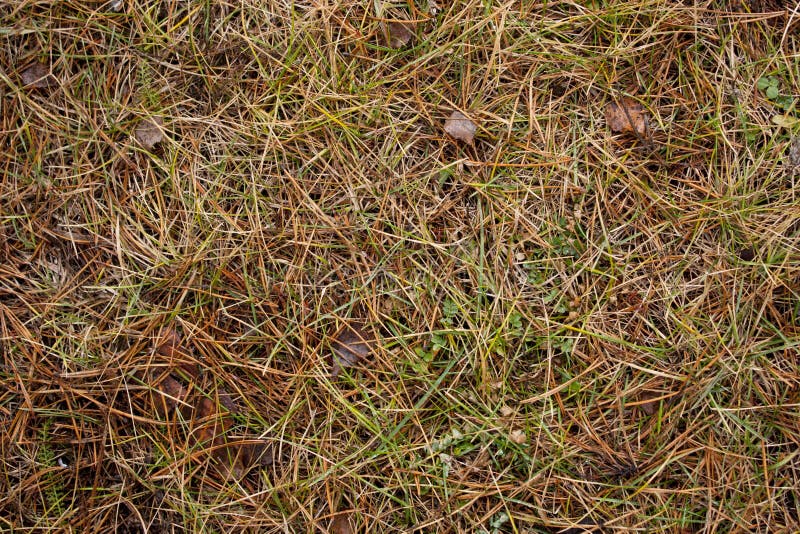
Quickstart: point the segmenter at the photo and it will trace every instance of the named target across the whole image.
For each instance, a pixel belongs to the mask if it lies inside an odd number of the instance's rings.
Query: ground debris
[[[624,97],[618,102],[612,102],[607,105],[605,112],[606,120],[612,132],[619,133],[633,133],[640,136],[646,136],[648,129],[648,119],[645,111],[641,104],[632,98],[628,97]]]
[[[354,533],[351,514],[347,513],[338,513],[331,522],[329,530],[332,534],[351,534]]]
[[[361,324],[356,324],[347,326],[339,332],[332,343],[333,359],[333,363],[331,374],[334,377],[339,375],[342,369],[344,369],[356,366],[359,362],[367,358],[372,352],[376,343],[375,337],[369,335]]]
[[[52,75],[48,66],[41,63],[34,63],[20,72],[20,77],[25,86],[33,88],[46,88],[56,84],[57,83],[55,79]]]
[[[385,24],[385,33],[387,38],[387,42],[391,48],[399,49],[410,43],[414,37],[414,34],[409,27],[408,23],[404,22],[393,21]]]
[[[461,112],[456,109],[448,118],[445,123],[444,128],[445,132],[453,138],[470,145],[474,144],[474,138],[477,131],[477,127],[474,122]]]
[[[144,120],[136,127],[134,136],[138,143],[147,150],[151,150],[159,143],[163,141],[164,137],[164,133],[163,126],[164,122],[161,117],[155,116]]]

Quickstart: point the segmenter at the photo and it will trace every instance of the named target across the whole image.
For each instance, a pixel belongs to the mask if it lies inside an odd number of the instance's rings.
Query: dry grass
[[[800,201],[797,197],[800,123],[790,124],[800,97],[800,44],[793,6],[664,1],[548,3],[481,0],[434,2],[132,0],[114,12],[113,2],[19,0],[0,4],[0,173],[0,458],[0,529],[18,532],[560,532],[624,532],[790,532],[800,527]],[[647,135],[615,134],[606,125],[605,108],[628,95],[651,117]],[[332,347],[350,327],[367,333],[371,355],[333,377]],[[479,126],[472,146],[447,138],[442,124],[457,109]],[[757,84],[770,75],[790,108],[785,128],[771,122],[784,111]],[[163,128],[164,140],[146,149],[136,131],[146,126]],[[48,77],[31,82],[34,64],[45,65]]]

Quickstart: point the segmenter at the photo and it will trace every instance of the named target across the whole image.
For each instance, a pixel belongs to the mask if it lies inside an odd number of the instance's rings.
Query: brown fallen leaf
[[[164,139],[163,120],[161,117],[155,116],[154,117],[141,121],[135,130],[134,135],[138,143],[142,145],[145,149],[150,150]]]
[[[524,431],[518,429],[511,432],[509,436],[509,440],[516,444],[523,444],[527,441],[527,437]]]
[[[640,395],[641,401],[640,407],[645,414],[649,416],[654,414],[658,411],[659,405],[661,398],[657,393],[651,392],[645,392]]]
[[[197,403],[193,425],[192,440],[208,452],[208,457],[219,474],[227,480],[242,478],[253,468],[270,466],[274,461],[274,451],[270,444],[262,439],[232,439],[229,435],[233,425],[233,417],[238,411],[230,395],[221,389],[216,400],[205,396]]]
[[[385,32],[387,36],[387,41],[390,47],[397,49],[401,48],[408,44],[414,37],[414,33],[409,28],[407,24],[402,22],[391,22],[385,25]]]
[[[213,446],[215,441],[225,429],[225,419],[219,415],[218,403],[208,397],[203,397],[197,403],[194,412],[194,417],[192,423],[193,430],[192,430],[194,441],[199,444],[208,447]]]
[[[181,336],[175,329],[167,328],[162,335],[161,341],[156,350],[157,354],[165,357],[170,368],[177,366],[185,374],[187,378],[197,379],[200,373],[199,367],[188,351],[183,345]]]
[[[203,394],[199,387],[203,383],[197,365],[183,343],[180,335],[174,328],[165,328],[161,332],[154,351],[151,369],[146,374],[150,389],[153,411],[177,430],[185,428],[177,425],[173,415],[177,410],[183,419],[189,422],[187,442],[198,448],[198,457],[207,461],[224,480],[240,479],[253,469],[266,467],[275,462],[274,450],[269,442],[261,438],[231,436],[236,416],[240,411],[232,395],[222,387],[216,388],[212,394]]]
[[[630,403],[631,406],[635,406],[639,408],[644,415],[651,416],[659,412],[662,406],[667,406],[673,402],[678,392],[672,393],[649,390],[645,390],[638,393],[633,403]]]
[[[330,534],[354,534],[353,526],[350,513],[338,513],[331,522],[329,529]]]
[[[221,394],[220,398],[214,399],[204,396],[197,402],[192,423],[191,440],[206,451],[212,464],[223,477],[227,479],[241,477],[245,470],[241,463],[242,459],[236,450],[230,448],[228,434],[233,426],[233,414],[228,408],[222,398],[226,394]]]
[[[239,410],[231,395],[223,388],[216,389],[214,394],[204,395],[197,386],[202,383],[197,366],[184,346],[180,334],[172,328],[167,328],[162,331],[155,348],[152,369],[146,373],[150,389],[153,411],[175,428],[174,412],[179,411],[183,419],[190,422],[187,438],[189,444],[198,446],[199,456],[205,459],[224,480],[240,479],[254,468],[270,466],[274,461],[274,450],[268,442],[260,438],[231,437],[231,432],[234,427],[234,418]]]
[[[152,397],[154,408],[159,417],[163,419],[171,417],[173,412],[178,405],[184,403],[187,395],[187,389],[171,376],[168,375],[153,386],[153,397]]]
[[[33,88],[46,88],[56,83],[56,82],[50,71],[49,67],[40,63],[35,63],[22,71],[20,74],[21,79],[25,86]]]
[[[453,138],[473,146],[475,133],[477,132],[477,127],[469,118],[459,111],[455,110],[446,121],[444,127],[445,132]]]
[[[241,480],[249,471],[255,468],[266,468],[274,463],[274,452],[271,446],[265,442],[241,441],[228,441],[220,440],[214,445],[212,456],[213,463],[222,476],[228,480],[233,479]]]
[[[180,352],[180,336],[173,329],[168,329],[160,338],[156,346],[151,364],[146,375],[146,380],[150,387],[150,395],[154,411],[161,419],[170,419],[177,406],[188,407],[185,403],[188,393],[187,389],[172,374],[177,356]]]
[[[332,344],[333,356],[333,365],[331,373],[334,377],[338,376],[342,369],[353,367],[358,364],[359,361],[368,357],[374,348],[375,339],[366,333],[361,325],[348,325],[335,337]]]
[[[792,139],[788,152],[787,166],[793,175],[800,172],[800,135]]]
[[[263,467],[267,467],[275,462],[275,452],[270,444],[263,440],[249,440],[231,444],[231,446],[235,446],[240,456],[240,463],[243,467],[248,468],[258,466]]]
[[[181,338],[180,334],[172,328],[169,328],[164,331],[161,340],[156,350],[158,354],[162,355],[169,359],[174,359],[180,350]]]
[[[646,136],[648,128],[648,117],[642,106],[635,100],[629,97],[624,97],[618,102],[612,102],[608,104],[605,110],[605,116],[607,123],[612,131],[616,133],[634,133],[640,136]]]

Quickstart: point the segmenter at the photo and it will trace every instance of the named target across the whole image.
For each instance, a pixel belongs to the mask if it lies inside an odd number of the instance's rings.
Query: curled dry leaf
[[[194,437],[197,443],[209,451],[209,456],[217,471],[226,479],[240,479],[252,469],[258,467],[266,467],[274,463],[274,452],[272,447],[263,439],[231,439],[229,434],[234,424],[234,415],[239,412],[229,393],[219,390],[216,400],[205,396],[198,402],[194,419]]]
[[[647,392],[642,395],[642,401],[640,407],[646,415],[652,415],[656,413],[658,409],[659,403],[659,398],[655,393]]]
[[[445,132],[453,138],[471,145],[474,143],[474,136],[477,131],[477,127],[469,118],[459,111],[455,110],[446,121],[444,127]]]
[[[605,112],[605,118],[611,130],[616,133],[634,133],[640,136],[646,135],[648,128],[648,118],[646,113],[641,104],[629,97],[624,97],[618,102],[612,102],[607,105]]]
[[[35,63],[22,71],[20,74],[21,79],[25,86],[33,88],[46,88],[55,84],[55,80],[51,74],[48,66],[40,63]]]
[[[363,327],[357,325],[345,327],[336,337],[332,343],[333,357],[333,367],[331,373],[333,377],[338,376],[342,369],[348,368],[357,365],[359,361],[369,356],[373,349],[375,344],[375,339],[364,331]]]
[[[151,398],[154,410],[160,418],[170,418],[177,406],[186,407],[185,403],[188,393],[187,389],[170,374],[177,361],[181,361],[183,352],[181,348],[181,337],[174,329],[167,329],[160,341],[155,351],[156,359],[154,369],[149,373],[148,382],[152,385]]]
[[[138,143],[148,150],[152,149],[156,145],[162,141],[164,137],[163,124],[163,118],[156,116],[151,118],[141,121],[135,130],[134,135]]]
[[[740,249],[737,254],[740,260],[745,261],[752,261],[756,258],[757,254],[756,253],[756,249],[752,246],[747,246]]]
[[[213,399],[208,397],[203,397],[197,402],[192,423],[192,437],[195,442],[208,452],[210,459],[220,474],[227,478],[242,476],[243,468],[241,461],[241,457],[235,450],[229,449],[227,435],[233,425],[233,414],[227,407],[222,398]]]
[[[398,22],[389,22],[385,27],[389,46],[396,49],[401,48],[408,44],[414,38],[414,33],[409,28],[406,23]]]

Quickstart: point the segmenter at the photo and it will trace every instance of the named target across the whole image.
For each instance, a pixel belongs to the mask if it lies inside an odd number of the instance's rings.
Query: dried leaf
[[[629,97],[624,97],[618,102],[612,102],[607,105],[605,112],[605,118],[611,130],[616,133],[634,133],[644,137],[647,133],[648,127],[648,117],[641,104]]]
[[[173,355],[180,345],[181,337],[179,333],[173,329],[169,328],[163,333],[160,342],[156,350],[160,354],[168,358],[172,359]]]
[[[169,418],[177,407],[185,419],[191,421],[189,442],[203,448],[203,453],[220,475],[227,480],[241,478],[253,467],[264,467],[274,463],[273,449],[266,441],[259,439],[230,438],[229,434],[234,425],[234,416],[239,410],[231,395],[221,387],[214,396],[205,396],[194,388],[185,387],[176,377],[175,370],[185,370],[183,377],[190,380],[198,378],[197,364],[190,360],[188,352],[183,348],[180,335],[174,329],[168,328],[163,331],[154,355],[168,361],[157,361],[157,368],[161,369],[162,375],[156,378],[154,370],[150,374],[154,410],[161,418]]]
[[[524,431],[518,429],[511,432],[509,436],[510,441],[516,444],[523,444],[527,441],[527,437]]]
[[[776,115],[772,117],[772,122],[778,126],[788,129],[793,128],[800,120],[799,118],[793,117],[788,114],[783,115]]]
[[[800,168],[800,136],[797,137],[793,138],[790,146],[788,152],[788,166],[794,175]]]
[[[658,409],[658,401],[650,401],[644,403],[640,405],[643,411],[646,415],[652,415],[656,413]]]
[[[203,397],[198,403],[195,410],[194,425],[194,437],[196,442],[207,446],[212,445],[220,438],[230,424],[229,420],[223,416],[221,418],[218,408],[218,403],[214,402],[211,398]]]
[[[157,116],[141,121],[136,128],[134,133],[136,141],[146,149],[150,150],[164,139],[163,119]]]
[[[187,389],[171,376],[167,376],[154,386],[154,391],[153,402],[156,413],[162,418],[166,418],[170,417],[176,407],[185,401],[187,394]]]
[[[446,121],[444,127],[445,132],[453,138],[471,145],[474,143],[474,137],[478,127],[466,116],[459,111],[455,110]]]
[[[55,79],[50,73],[49,67],[40,63],[35,63],[22,71],[20,75],[21,79],[25,86],[36,88],[46,88],[56,83]]]
[[[650,416],[658,412],[661,402],[664,398],[664,395],[660,393],[652,391],[644,391],[638,395],[638,399],[636,403],[641,409],[644,414]]]
[[[216,401],[205,396],[201,399],[195,411],[193,435],[193,441],[201,445],[206,449],[214,467],[223,478],[230,480],[243,478],[252,468],[270,466],[274,461],[274,450],[265,440],[230,439],[229,434],[233,426],[233,415],[238,411],[229,394],[221,390]]]
[[[330,534],[354,534],[353,526],[350,513],[340,513],[335,516],[330,525],[329,530]]]
[[[168,361],[170,368],[177,365],[180,370],[184,372],[187,377],[196,379],[199,375],[199,369],[197,364],[191,357],[188,351],[182,345],[182,339],[179,333],[173,329],[169,328],[164,332],[161,342],[156,350],[158,354],[165,357]]]
[[[226,479],[241,479],[252,469],[257,467],[262,468],[269,467],[274,461],[273,449],[267,443],[255,443],[241,441],[225,443],[221,446],[217,444],[212,455],[218,470]]]
[[[386,25],[386,31],[388,38],[388,43],[390,47],[398,49],[403,47],[413,40],[414,34],[405,23],[399,22],[391,22]]]
[[[275,452],[269,443],[265,441],[249,441],[235,444],[239,450],[240,458],[240,464],[247,469],[257,466],[266,467],[274,463],[275,459]]]
[[[345,327],[338,335],[335,339],[332,345],[333,355],[333,361],[332,376],[338,376],[342,369],[349,368],[357,365],[360,360],[369,356],[374,347],[375,339],[364,332],[363,328],[358,325]]]
[[[221,399],[214,400],[208,397],[202,397],[197,404],[192,424],[192,441],[198,444],[207,450],[214,466],[224,478],[239,477],[242,473],[242,469],[238,462],[238,456],[235,451],[229,450],[227,435],[233,425],[233,420],[231,412],[225,408]]]
[[[234,414],[239,412],[230,394],[223,390],[219,390],[219,404],[223,407],[228,411]]]
[[[147,380],[151,385],[151,397],[155,413],[162,418],[169,418],[178,405],[185,406],[188,391],[171,373],[175,365],[175,361],[180,353],[180,336],[173,329],[168,329],[162,337],[155,350],[156,357],[153,361],[154,365],[147,374]]]

